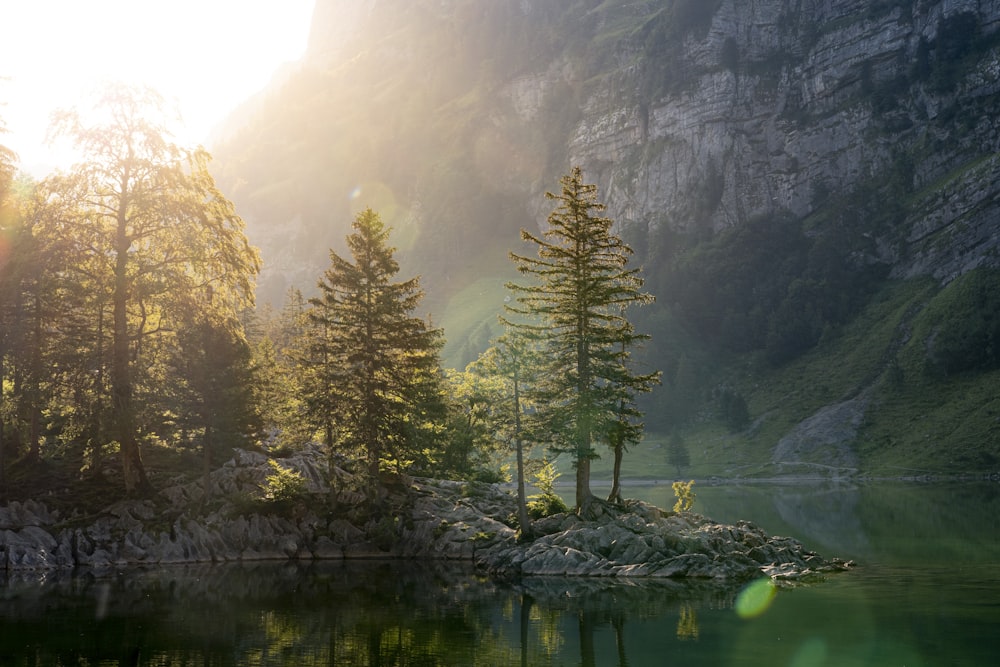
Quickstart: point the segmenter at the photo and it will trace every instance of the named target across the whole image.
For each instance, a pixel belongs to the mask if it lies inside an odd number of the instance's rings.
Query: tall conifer
[[[440,428],[445,409],[440,378],[438,354],[442,333],[411,314],[422,297],[418,278],[395,282],[399,267],[388,244],[389,233],[378,214],[368,208],[358,214],[353,223],[354,232],[346,238],[352,259],[348,260],[331,251],[331,265],[319,283],[321,295],[311,300],[310,318],[324,334],[316,338],[314,360],[322,360],[321,376],[328,395],[316,399],[324,402],[335,432],[329,439],[337,446],[362,452],[366,459],[372,484],[376,482],[381,464],[391,462],[401,465],[424,458],[429,447],[428,433]]]
[[[520,273],[534,279],[530,284],[507,283],[515,295],[514,304],[507,307],[506,324],[545,344],[545,367],[532,391],[538,422],[551,440],[553,450],[571,453],[576,469],[576,509],[584,512],[592,497],[590,486],[590,467],[598,441],[613,445],[626,423],[629,440],[639,437],[634,395],[649,390],[658,380],[658,373],[638,374],[629,369],[629,350],[646,337],[636,333],[625,312],[628,306],[650,303],[653,297],[641,291],[643,282],[636,269],[626,267],[633,250],[612,232],[612,220],[600,215],[606,207],[597,201],[597,186],[584,183],[581,169],[575,166],[569,175],[562,177],[560,194],[546,193],[557,204],[541,236],[522,230],[522,239],[538,246],[537,258],[510,253]]]

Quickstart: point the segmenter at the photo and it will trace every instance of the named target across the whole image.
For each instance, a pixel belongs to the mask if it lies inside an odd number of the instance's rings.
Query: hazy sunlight
[[[102,82],[113,81],[148,84],[177,104],[185,125],[177,130],[177,138],[184,144],[201,143],[227,113],[266,84],[283,63],[298,59],[306,49],[314,0],[87,0],[34,0],[30,2],[4,2],[0,7],[0,113],[9,131],[1,142],[18,152],[22,169],[35,173],[49,171],[53,165],[64,166],[62,158],[43,146],[51,112],[58,107],[71,107]]]

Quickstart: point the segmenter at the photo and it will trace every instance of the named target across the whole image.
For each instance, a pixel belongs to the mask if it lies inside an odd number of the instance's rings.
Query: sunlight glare
[[[58,162],[59,156],[42,149],[51,111],[72,106],[103,83],[114,81],[148,85],[176,103],[186,124],[177,131],[177,139],[186,146],[205,142],[214,126],[243,101],[267,85],[282,64],[300,59],[307,45],[314,0],[142,0],[38,0],[5,4],[0,11],[0,114],[11,132],[2,141],[21,155],[22,167],[31,172],[36,162]]]

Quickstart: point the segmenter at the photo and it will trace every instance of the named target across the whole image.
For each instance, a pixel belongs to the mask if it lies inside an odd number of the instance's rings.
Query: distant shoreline
[[[622,478],[620,483],[623,487],[672,485],[674,481],[687,481],[693,479],[697,485],[710,486],[775,485],[801,485],[819,482],[833,484],[861,484],[883,482],[924,483],[956,483],[985,482],[1000,483],[1000,472],[980,472],[978,473],[924,473],[893,476],[885,475],[855,475],[842,477],[818,475],[797,475],[762,477],[714,477],[704,478],[685,476],[677,478]],[[611,487],[611,479],[591,479],[591,486],[600,488]],[[556,481],[555,486],[560,488],[573,487],[574,481]],[[504,486],[514,487],[513,483]]]

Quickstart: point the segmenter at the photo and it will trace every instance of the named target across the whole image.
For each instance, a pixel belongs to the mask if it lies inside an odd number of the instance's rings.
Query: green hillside
[[[698,417],[677,428],[675,435],[652,431],[643,443],[634,447],[624,461],[623,476],[635,479],[769,477],[779,474],[817,474],[815,466],[781,467],[770,463],[775,444],[798,424],[827,406],[864,396],[868,406],[854,437],[847,441],[859,455],[858,470],[842,470],[840,474],[879,477],[913,477],[991,473],[998,467],[997,448],[1000,438],[1000,370],[994,362],[980,359],[981,367],[951,372],[940,367],[948,326],[964,331],[959,345],[970,342],[969,350],[984,354],[988,348],[974,341],[975,323],[997,312],[1000,290],[989,292],[990,305],[968,310],[968,292],[980,284],[998,280],[997,272],[977,271],[942,290],[929,279],[887,283],[855,319],[837,331],[831,331],[817,347],[795,361],[775,369],[752,355],[736,357],[715,367],[718,379],[746,397],[750,424],[735,432],[723,425],[715,405],[706,400]],[[670,461],[670,439],[678,438],[689,453],[690,463],[679,471]],[[594,464],[595,479],[610,477],[610,456]],[[1000,332],[996,320],[977,330],[996,339]]]

